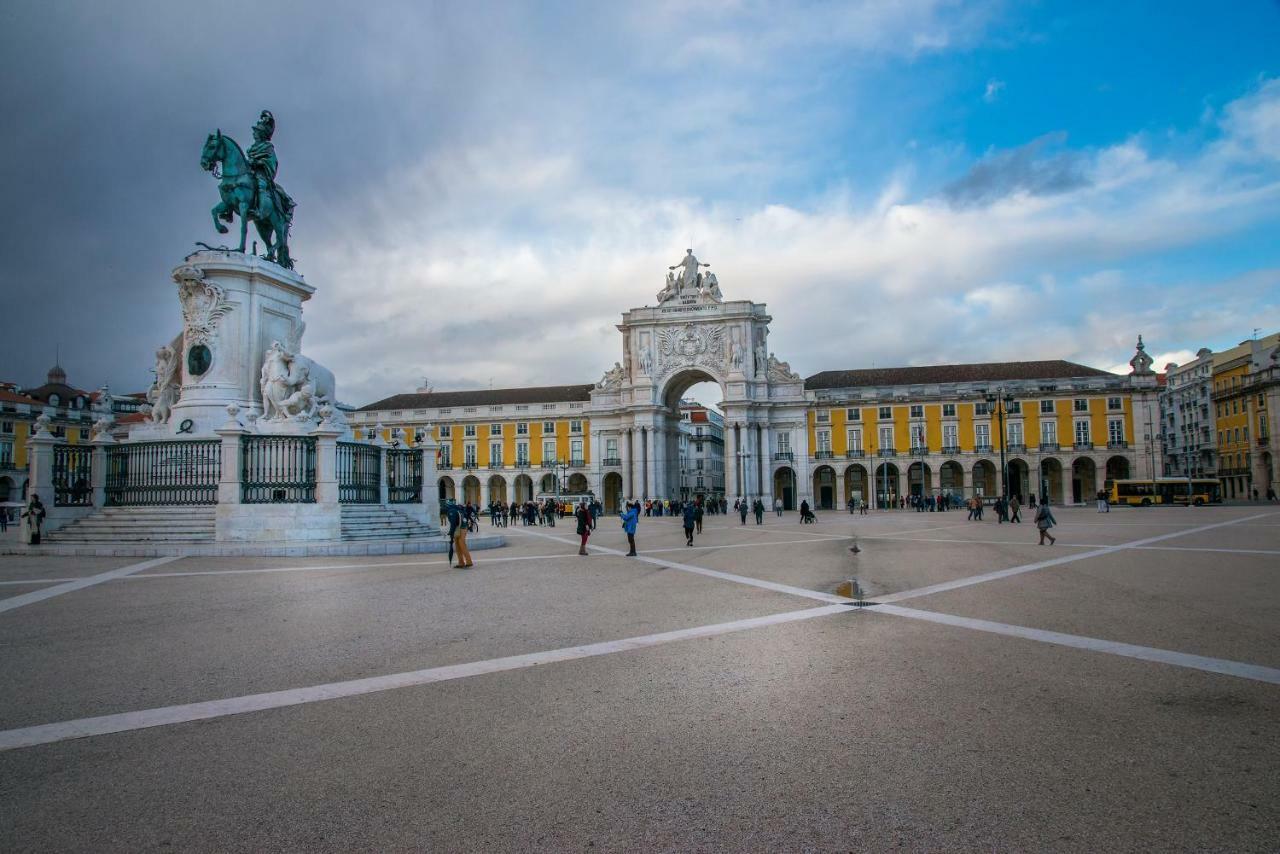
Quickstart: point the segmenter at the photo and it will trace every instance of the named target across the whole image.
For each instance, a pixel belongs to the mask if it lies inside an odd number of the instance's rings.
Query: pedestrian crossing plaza
[[[1056,508],[1055,545],[1039,545],[1036,525],[967,520],[965,512],[823,512],[803,526],[796,515],[708,515],[688,546],[679,519],[641,517],[633,558],[617,517],[602,516],[582,556],[572,523],[505,527],[506,547],[474,552],[474,568],[456,569],[443,554],[328,557],[0,557],[0,848],[7,850],[956,850],[1267,850],[1280,833],[1280,505],[1126,509]]]

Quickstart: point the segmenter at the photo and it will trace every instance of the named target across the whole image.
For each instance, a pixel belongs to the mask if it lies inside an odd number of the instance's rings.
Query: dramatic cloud
[[[773,348],[797,370],[1006,358],[1072,358],[1103,366],[1126,361],[1139,331],[1155,352],[1195,348],[1257,326],[1279,327],[1280,254],[1256,255],[1250,268],[1199,264],[1184,273],[1160,262],[1165,253],[1193,253],[1280,220],[1279,85],[1265,78],[1212,113],[1204,127],[1158,138],[1126,126],[1099,145],[1072,148],[1066,132],[1044,127],[976,157],[949,137],[918,140],[914,127],[947,102],[945,87],[914,103],[888,90],[943,56],[975,50],[997,17],[991,7],[932,2],[791,6],[669,2],[635,7],[495,5],[480,17],[457,5],[371,4],[356,16],[340,6],[231,4],[224,18],[256,22],[230,38],[203,16],[163,3],[134,14],[96,4],[18,7],[9,14],[10,50],[0,55],[0,107],[18,120],[0,143],[7,192],[24,210],[0,236],[0,286],[10,298],[0,328],[9,343],[2,378],[38,382],[60,343],[73,382],[132,390],[147,382],[148,354],[179,322],[168,272],[198,240],[216,242],[208,216],[217,190],[195,162],[205,134],[217,127],[243,140],[259,108],[276,112],[282,183],[299,201],[293,244],[299,268],[319,290],[307,309],[307,353],[336,370],[341,398],[354,404],[417,387],[427,375],[437,388],[588,382],[619,358],[618,313],[653,300],[666,270],[689,245],[716,270],[727,297],[769,302]],[[953,84],[969,102],[983,78]]]

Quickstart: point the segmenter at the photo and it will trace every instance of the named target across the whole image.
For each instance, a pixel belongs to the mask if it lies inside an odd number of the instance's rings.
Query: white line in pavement
[[[892,605],[881,604],[863,610],[1008,636],[1017,637],[1051,644],[1150,661],[1280,685],[1280,669],[1172,651],[1043,630]]]
[[[851,611],[847,605],[830,605],[814,608],[617,640],[546,651],[293,689],[95,717],[0,731],[0,751],[34,746],[72,739],[130,731],[361,695],[646,648],[673,642],[714,636],[768,626],[811,619]]]
[[[67,582],[78,580],[76,577],[70,578],[41,578],[10,580],[0,581],[0,585],[5,585],[44,584],[51,584]]]
[[[1153,550],[1160,551],[1271,555],[1280,555],[1280,550],[1228,548],[1147,545],[1126,547],[1135,550]],[[908,539],[875,535],[863,535],[859,538],[866,540],[878,540],[882,539],[899,540],[904,542],[997,545],[1013,545],[1036,546],[1034,541],[998,540],[976,540],[956,538],[916,538]],[[1084,543],[1064,543],[1058,545],[1068,548],[1107,548],[1116,544]]]
[[[60,584],[25,594],[0,600],[0,613],[9,611],[118,578],[124,577],[143,570],[178,560],[182,556],[168,556],[150,560]]]
[[[812,590],[685,564],[647,556],[641,552],[635,560],[668,568],[782,593],[825,602],[851,604],[852,600],[847,598]],[[539,536],[569,545],[576,545],[572,542],[559,537],[539,532],[520,532],[533,536]],[[598,551],[620,556],[625,554],[619,550],[597,545],[590,548]]]
[[[1269,513],[1205,525],[1074,554],[959,579],[874,598],[881,603],[891,603],[961,588],[1087,559],[1191,534],[1228,526],[1277,514]]]

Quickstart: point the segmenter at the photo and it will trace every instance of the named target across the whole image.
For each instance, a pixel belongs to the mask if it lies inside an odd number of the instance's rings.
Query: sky
[[[290,244],[299,270],[318,291],[306,307],[305,354],[336,371],[339,399],[358,406],[423,384],[449,389],[595,382],[621,355],[620,313],[652,302],[687,246],[714,269],[726,298],[768,303],[771,349],[803,376],[829,369],[1023,359],[1065,359],[1124,372],[1140,332],[1158,367],[1280,327],[1280,2],[1176,2],[686,2],[373,3],[9,0],[0,7],[0,170],[9,206],[0,235],[0,379],[37,386],[57,354],[75,386],[130,391],[149,386],[153,351],[181,328],[171,271],[198,242],[220,243],[208,213],[217,200],[216,182],[197,165],[204,136],[218,128],[246,144],[260,109],[274,112],[280,182],[298,202]]]

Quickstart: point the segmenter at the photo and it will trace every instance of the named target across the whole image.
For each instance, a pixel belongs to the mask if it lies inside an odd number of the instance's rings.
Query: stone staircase
[[[215,506],[174,506],[170,507],[106,507],[47,534],[44,539],[50,544],[112,544],[141,542],[159,544],[213,543],[215,539]]]
[[[341,508],[341,536],[344,541],[363,540],[401,539],[434,536],[440,536],[440,529],[434,525],[420,523],[397,511],[381,505],[343,504]]]

